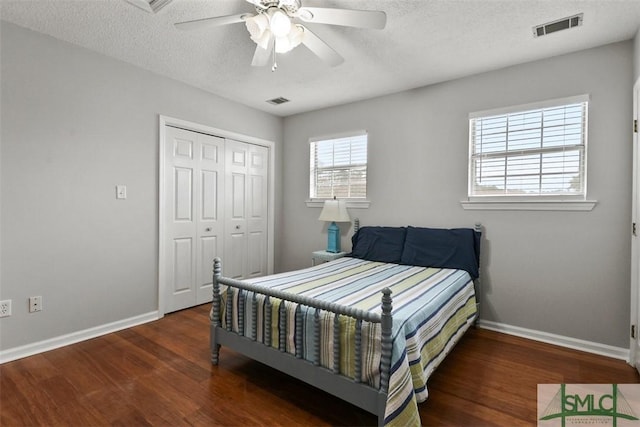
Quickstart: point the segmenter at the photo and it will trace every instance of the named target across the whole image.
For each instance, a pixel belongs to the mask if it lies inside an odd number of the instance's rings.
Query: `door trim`
[[[268,203],[267,248],[268,252],[267,261],[267,274],[272,274],[274,269],[274,259],[275,209],[275,172],[274,167],[275,151],[275,142],[226,130],[167,116],[159,115],[159,139],[158,146],[159,150],[158,189],[158,267],[158,319],[165,315],[165,291],[167,284],[165,273],[166,269],[165,258],[167,249],[165,244],[166,226],[164,217],[161,213],[166,200],[166,190],[163,177],[165,173],[165,153],[164,148],[166,143],[165,126],[172,126],[191,131],[198,132],[256,145],[267,147],[269,152],[268,193]]]
[[[635,367],[640,373],[640,340],[638,328],[640,327],[640,246],[639,236],[640,232],[636,232],[631,238],[631,282],[630,286],[631,290],[630,325],[629,331],[630,335],[630,347],[628,363]],[[638,133],[632,131],[633,149],[632,202],[632,221],[636,226],[640,226],[640,152]],[[633,120],[638,120],[640,123],[640,112],[638,106],[640,102],[640,77],[635,83],[633,87]],[[635,337],[631,336],[631,330],[633,327],[635,331]]]

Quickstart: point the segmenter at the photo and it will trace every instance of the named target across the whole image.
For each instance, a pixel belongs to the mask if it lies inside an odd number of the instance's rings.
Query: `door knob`
[[[206,232],[211,232],[212,230],[212,228],[210,227],[208,227],[206,228],[205,229]]]
[[[236,225],[235,228],[235,229],[239,230],[240,229],[240,225]]]

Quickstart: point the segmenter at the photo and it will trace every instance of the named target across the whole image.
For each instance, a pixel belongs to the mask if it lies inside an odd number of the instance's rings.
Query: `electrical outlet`
[[[42,311],[42,297],[40,296],[34,296],[29,298],[29,312],[32,313]]]
[[[6,317],[11,316],[11,300],[2,300],[4,301],[0,301],[0,317]]]

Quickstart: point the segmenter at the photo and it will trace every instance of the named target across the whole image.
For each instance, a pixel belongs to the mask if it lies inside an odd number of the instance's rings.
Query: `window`
[[[335,197],[339,198],[366,199],[367,161],[367,133],[358,133],[329,139],[310,140],[310,199],[326,199]]]
[[[505,109],[471,114],[469,121],[470,143],[469,178],[468,197],[491,196],[526,196],[575,198],[582,199],[586,198],[586,162],[588,95]]]

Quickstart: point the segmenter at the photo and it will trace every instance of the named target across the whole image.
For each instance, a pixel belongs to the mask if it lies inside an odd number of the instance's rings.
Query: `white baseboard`
[[[26,357],[65,346],[135,326],[160,319],[159,311],[154,311],[148,313],[126,319],[60,336],[34,343],[5,350],[0,352],[0,364]]]
[[[160,319],[159,311],[153,311],[145,314],[77,332],[6,350],[0,352],[0,364],[8,362],[58,348],[145,323]],[[591,353],[622,360],[629,362],[629,349],[611,346],[554,334],[514,326],[480,319],[477,325],[481,328],[542,342]]]
[[[559,335],[519,327],[490,321],[480,319],[477,327],[520,337],[573,349],[600,355],[622,360],[629,362],[629,357],[630,353],[629,349],[621,348]]]

